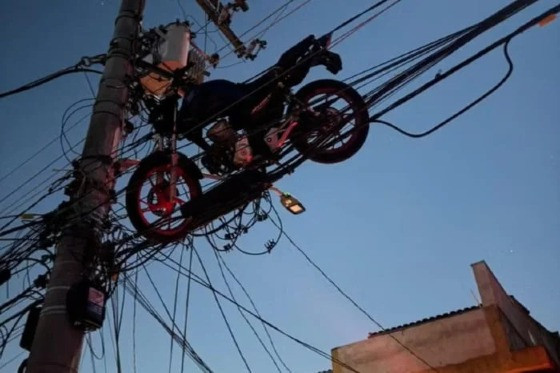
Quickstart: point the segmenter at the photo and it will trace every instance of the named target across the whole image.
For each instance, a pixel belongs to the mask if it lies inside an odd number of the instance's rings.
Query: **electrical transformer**
[[[163,70],[172,72],[173,71],[184,68],[189,64],[189,67],[186,72],[186,76],[195,82],[201,83],[204,77],[205,65],[205,60],[191,44],[191,33],[188,24],[176,22],[166,26],[155,29],[154,32],[158,36],[152,48],[152,52],[144,58],[144,62],[154,65]],[[150,72],[140,79],[142,85],[146,92],[158,96],[164,96],[169,88],[171,83],[170,79],[155,72]]]

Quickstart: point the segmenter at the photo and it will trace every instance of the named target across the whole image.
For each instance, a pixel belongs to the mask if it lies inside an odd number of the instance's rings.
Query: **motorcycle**
[[[240,208],[261,197],[274,183],[293,171],[307,159],[320,163],[330,164],[344,161],[355,155],[365,142],[369,128],[369,116],[362,96],[350,86],[340,81],[329,79],[316,80],[305,85],[295,93],[279,79],[264,89],[258,89],[251,93],[251,100],[246,100],[244,110],[257,125],[250,130],[234,127],[224,118],[218,118],[212,123],[206,135],[211,142],[210,148],[199,157],[189,157],[177,150],[177,141],[181,135],[177,130],[177,96],[171,96],[161,101],[149,100],[150,118],[156,133],[156,151],[140,161],[126,188],[126,207],[130,221],[137,231],[147,239],[161,243],[166,243],[183,239],[187,235],[226,214]],[[253,156],[250,144],[255,135],[264,140],[267,148],[266,156]],[[203,189],[201,183],[202,179],[214,181],[213,186]]]

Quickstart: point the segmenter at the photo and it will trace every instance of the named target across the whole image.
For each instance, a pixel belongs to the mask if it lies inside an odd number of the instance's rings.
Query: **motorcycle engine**
[[[207,132],[207,138],[213,142],[210,148],[202,158],[201,161],[208,171],[214,174],[224,174],[232,171],[235,167],[233,161],[235,150],[235,146],[237,139],[237,134],[226,119],[219,119]]]
[[[236,133],[226,119],[220,119],[207,131],[207,136],[212,142],[221,146],[226,147],[234,146],[236,141]]]

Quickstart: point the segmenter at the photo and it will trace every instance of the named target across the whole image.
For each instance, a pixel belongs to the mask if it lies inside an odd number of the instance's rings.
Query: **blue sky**
[[[444,129],[422,140],[409,139],[385,127],[373,126],[365,146],[352,160],[336,165],[306,164],[277,185],[302,199],[308,212],[294,217],[280,211],[286,231],[333,278],[386,328],[475,304],[472,292],[477,293],[469,264],[485,259],[507,291],[529,308],[532,315],[550,330],[560,330],[560,253],[560,150],[559,103],[560,24],[555,22],[544,28],[533,28],[511,42],[510,51],[516,67],[511,79],[494,95]],[[267,256],[250,257],[234,251],[224,257],[254,299],[262,316],[300,339],[327,351],[334,347],[362,339],[378,328],[362,315],[313,270],[285,239]],[[0,0],[0,42],[4,51],[0,60],[0,91],[5,91],[72,64],[84,56],[106,52],[119,2],[115,0],[50,1],[31,0],[15,2]],[[335,48],[344,60],[340,79],[482,19],[509,2],[504,0],[459,2],[445,0],[404,1]],[[82,74],[58,80],[28,92],[0,100],[0,177],[59,134],[62,112],[77,99],[92,97]],[[384,117],[414,132],[429,128],[484,92],[502,77],[508,67],[498,50],[417,99]],[[255,61],[213,71],[211,77],[243,81],[273,63],[282,51],[312,32],[318,36],[367,6],[373,1],[314,0],[267,32],[268,47]],[[194,287],[189,312],[189,341],[215,372],[240,372],[245,371],[209,291]],[[136,358],[139,372],[167,371],[170,340],[148,316],[138,309]],[[267,372],[276,370],[234,307],[223,305],[253,372]],[[279,352],[293,372],[315,372],[330,367],[330,362],[271,331]],[[543,0],[435,67],[444,69],[556,3]],[[62,153],[57,142],[0,184],[1,196],[16,188],[42,166]],[[175,0],[147,1],[144,25],[149,28],[183,17]],[[233,28],[240,33],[283,2],[250,1],[251,10],[234,18]],[[169,306],[173,301],[175,275],[159,263],[152,263],[149,269]],[[124,371],[132,371],[132,306],[127,302],[121,342]],[[242,247],[258,252],[276,231],[265,223],[243,237]],[[224,289],[214,257],[206,243],[197,241],[198,249],[217,287]],[[203,24],[202,14],[194,1],[180,0],[189,14]],[[108,371],[115,371],[109,327],[105,329]],[[71,142],[86,136],[87,120],[69,134]],[[37,207],[36,212],[47,212],[60,201],[52,198]],[[331,76],[323,68],[316,68],[306,81]],[[156,306],[159,300],[144,278],[143,289]],[[30,193],[22,187],[1,208]],[[94,371],[87,351],[82,364],[84,373]],[[179,371],[180,359],[175,346],[173,371]],[[99,333],[92,335],[96,351],[101,349]],[[15,356],[20,351],[13,345],[4,358]],[[185,280],[181,280],[180,302],[184,302]],[[215,32],[210,35],[220,47],[223,43]],[[178,320],[183,320],[184,306],[178,307]],[[237,61],[231,56],[223,62],[224,66]],[[104,362],[96,362],[97,369],[104,370]],[[238,287],[235,293],[247,304]]]

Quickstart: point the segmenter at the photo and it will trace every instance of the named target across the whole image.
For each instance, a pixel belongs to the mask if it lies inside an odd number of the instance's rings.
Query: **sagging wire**
[[[185,302],[185,312],[183,328],[182,333],[185,338],[187,338],[187,328],[190,305],[191,282],[190,276],[187,281],[187,286]],[[189,272],[192,268],[193,256],[193,250],[189,250]],[[183,350],[181,361],[181,373],[183,373],[184,369],[185,355]],[[182,248],[186,249],[186,245]],[[182,263],[179,264],[182,266]]]
[[[394,0],[393,2],[381,10],[371,16],[364,21],[359,24],[332,41],[331,46],[332,48],[343,41],[372,21],[402,1],[403,0]],[[368,12],[371,11],[387,2],[389,0],[382,0],[367,10]],[[340,28],[336,27],[335,31]],[[361,13],[365,14],[364,12]]]
[[[261,317],[254,312],[249,310],[249,309],[235,301],[217,289],[207,283],[201,278],[192,272],[183,267],[174,268],[170,263],[177,265],[177,261],[171,260],[170,261],[161,263],[165,266],[176,271],[180,271],[184,277],[190,277],[192,281],[206,288],[214,293],[221,298],[236,306],[239,306],[244,312],[260,321],[273,330],[320,356],[354,373],[360,373],[358,370],[338,359],[333,357],[328,353],[306,342],[297,338],[281,329],[267,320]]]
[[[245,295],[254,311],[259,317],[262,317],[256,305],[246,289],[240,281],[227,264],[223,257],[220,253],[217,253],[217,257],[229,274],[234,280],[241,289]],[[291,371],[286,364],[278,352],[266,325],[261,322],[263,329],[276,356],[286,370],[291,373]],[[190,273],[190,267],[189,270]],[[190,276],[189,279],[190,282]]]
[[[74,128],[85,120],[91,116],[91,114],[87,113],[78,119],[67,129],[65,128],[71,117],[76,114],[83,109],[87,109],[93,107],[93,103],[83,105],[73,109],[70,113],[69,110],[70,108],[82,102],[90,102],[94,99],[84,99],[77,101],[68,108],[63,114],[59,139],[62,151],[64,156],[68,162],[68,164],[72,164],[72,160],[67,156],[67,151],[65,148],[64,141],[68,147],[68,150],[76,155],[80,154],[73,149],[85,141],[85,138],[73,145],[70,142],[67,136],[67,132]]]
[[[84,57],[76,64],[58,71],[9,91],[0,93],[0,99],[26,91],[34,88],[49,82],[65,75],[76,73],[84,73],[88,72],[90,73],[103,74],[99,71],[88,67],[95,63],[104,63],[106,55],[102,54],[91,57]]]
[[[507,45],[505,48],[505,53],[507,53]]]
[[[372,119],[371,122],[382,124],[391,128],[408,137],[415,138],[421,138],[427,136],[440,129],[458,117],[472,108],[498,90],[511,76],[513,72],[514,66],[509,54],[508,49],[510,39],[504,44],[503,51],[508,65],[508,69],[503,78],[491,88],[482,95],[455,113],[426,131],[419,133],[413,133],[406,131],[399,127],[387,121],[379,119]]]
[[[262,339],[246,316],[239,307],[237,307],[238,311],[257,339],[273,363],[279,373],[282,373],[278,364],[265,344]],[[213,252],[215,256],[222,278],[227,288],[229,295],[233,300],[237,302],[237,301],[226,277],[224,271],[218,252],[214,250]]]
[[[235,335],[227,318],[224,311],[222,306],[215,292],[213,292],[214,299],[217,305],[223,320],[226,325],[226,327],[235,346],[239,355],[243,362],[248,372],[252,372],[247,360],[243,353]],[[206,282],[211,286],[212,286],[210,278],[202,260],[202,259],[197,251],[194,246],[191,246],[190,250],[193,250],[196,256],[206,278]]]
[[[176,325],[170,327],[157,312],[146,296],[142,292],[139,287],[135,286],[129,278],[126,275],[123,284],[126,291],[130,293],[144,309],[151,316],[159,323],[166,332],[173,336],[173,340],[180,345],[182,349],[201,370],[206,373],[212,373],[212,371],[208,365],[203,361],[186,339],[186,337],[175,332],[175,329],[179,330]],[[147,275],[149,274],[145,271]]]
[[[461,35],[447,46],[429,56],[412,67],[396,76],[383,85],[367,94],[367,107],[375,105],[387,95],[393,94],[412,78],[418,76],[420,72],[434,65],[435,61],[439,61],[490,28],[510,17],[535,1],[527,2],[517,2],[506,7],[479,23],[466,29],[465,33]],[[377,112],[373,113],[370,117],[370,121],[374,123],[379,120],[385,114],[400,106],[433,86],[439,82],[457,72],[480,58],[496,48],[507,43],[515,37],[541,21],[560,11],[560,4],[527,22],[512,32],[486,47],[445,72],[440,72],[436,77]],[[421,137],[433,132],[473,107],[500,87],[511,74],[508,70],[504,79],[486,93],[463,109],[430,130],[425,134],[413,134],[403,130],[401,133]],[[510,63],[506,48],[504,52],[509,66]],[[389,125],[385,120],[378,123]],[[399,128],[391,124],[391,128],[395,129]]]
[[[179,284],[180,276],[178,273],[175,282],[175,288],[173,302],[173,309],[171,321],[173,325],[175,323],[177,309],[178,297]],[[170,348],[169,359],[168,372],[171,373],[172,368],[173,356],[173,346],[174,348],[173,340],[174,339],[170,338]],[[179,261],[182,266],[183,260],[183,258],[184,250],[180,250],[180,256]]]
[[[277,226],[281,231],[282,236],[286,238],[290,243],[306,260],[310,264],[345,298],[380,329],[385,332],[386,330],[380,322],[379,322],[342,289],[326,272],[313,261],[309,256],[285,231],[280,225]],[[433,365],[428,362],[412,349],[390,333],[387,335],[396,342],[411,355],[430,369],[435,372],[440,372]],[[273,210],[279,219],[281,219],[276,209],[274,207]],[[272,221],[275,226],[277,224],[273,221]]]

